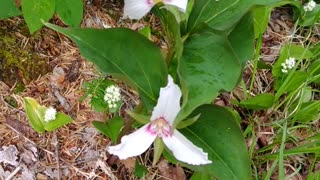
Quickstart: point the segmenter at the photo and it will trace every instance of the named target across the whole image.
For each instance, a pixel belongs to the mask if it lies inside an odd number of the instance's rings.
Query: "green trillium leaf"
[[[148,108],[151,111],[156,102],[159,94],[160,87],[164,87],[167,82],[168,73],[166,65],[159,48],[141,34],[125,28],[97,29],[81,29],[77,28],[65,29],[45,22],[45,25],[71,38],[78,46],[82,55],[86,58],[91,61],[101,70],[106,73],[114,75],[114,77],[120,79],[136,88],[140,94],[141,98]]]

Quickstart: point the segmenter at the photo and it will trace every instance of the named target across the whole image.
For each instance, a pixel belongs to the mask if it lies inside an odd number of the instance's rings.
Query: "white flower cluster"
[[[316,3],[312,0],[310,1],[303,6],[304,11],[309,12],[307,11],[311,11],[316,7]]]
[[[282,68],[281,72],[282,71],[284,73],[288,73],[288,70],[290,70],[294,68],[295,64],[296,63],[295,58],[291,57],[288,59],[287,58],[285,62],[281,64]]]
[[[115,104],[121,100],[120,88],[114,85],[110,85],[112,86],[107,87],[105,91],[105,93],[104,100],[108,103],[108,107],[111,108],[115,108],[118,106]]]
[[[56,119],[56,110],[52,107],[50,107],[46,110],[45,115],[44,121],[48,122]]]

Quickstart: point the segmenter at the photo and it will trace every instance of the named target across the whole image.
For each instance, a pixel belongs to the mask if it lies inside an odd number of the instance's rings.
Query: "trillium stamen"
[[[121,138],[121,143],[117,145],[113,146],[109,146],[107,149],[109,153],[117,155],[121,159],[126,159],[126,158],[139,155],[146,151],[156,138],[161,138],[166,147],[168,148],[177,159],[183,162],[193,165],[197,165],[208,164],[212,162],[208,158],[208,154],[206,153],[200,148],[196,146],[177,130],[172,127],[172,125],[181,108],[180,105],[180,99],[182,95],[180,88],[173,81],[172,77],[170,75],[168,78],[168,83],[166,87],[160,89],[160,95],[157,104],[154,108],[152,114],[150,122],[134,132]]]
[[[147,128],[147,132],[148,132],[153,135],[157,135],[159,137],[167,137],[171,135],[171,127],[169,123],[163,118],[158,118],[160,119],[157,119],[148,124]]]

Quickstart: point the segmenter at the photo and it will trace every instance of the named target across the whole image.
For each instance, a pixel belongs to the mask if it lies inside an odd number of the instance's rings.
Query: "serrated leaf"
[[[107,121],[106,123],[98,121],[93,121],[92,124],[93,124],[95,128],[108,137],[112,140],[113,144],[116,144],[117,142],[118,137],[121,131],[122,126],[123,128],[124,121],[121,117],[117,116]]]
[[[44,129],[48,131],[53,131],[57,129],[58,128],[62,127],[62,126],[72,122],[72,118],[69,116],[63,113],[58,112],[56,115],[56,119],[51,121],[45,122],[43,122],[44,125]]]
[[[149,110],[152,110],[152,108],[155,104],[159,95],[159,91],[160,87],[164,87],[166,85],[168,74],[166,66],[163,58],[160,49],[142,35],[131,30],[123,28],[99,29],[66,29],[47,23],[45,24],[47,26],[71,38],[78,46],[83,56],[97,65],[103,72],[111,74],[135,86],[132,88],[137,88],[144,103],[148,105]]]
[[[0,19],[3,19],[11,17],[18,16],[20,14],[20,10],[18,9],[16,5],[15,0],[0,0],[0,5],[1,3],[0,10]]]
[[[22,0],[21,4],[22,8],[23,15],[28,27],[31,34],[40,29],[43,25],[42,20],[46,22],[53,16],[55,9],[55,0]]]
[[[82,20],[83,12],[83,1],[81,0],[70,0],[64,1],[66,0],[56,0],[56,12],[65,24],[66,24],[72,27],[78,27],[80,24]]]
[[[243,136],[241,130],[234,117],[228,110],[222,107],[210,105],[205,105],[196,109],[193,115],[201,114],[201,115],[198,121],[192,125],[179,131],[182,133],[197,146],[202,148],[207,153],[210,160],[212,160],[212,164],[208,165],[204,172],[218,179],[237,179],[241,180],[246,179],[251,179],[251,170],[250,163],[244,137]],[[200,167],[190,167],[195,170]]]

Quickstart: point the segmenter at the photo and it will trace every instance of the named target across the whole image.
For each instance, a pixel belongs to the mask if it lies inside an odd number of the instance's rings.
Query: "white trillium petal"
[[[170,149],[173,154],[179,161],[187,163],[193,165],[200,165],[209,164],[213,162],[209,160],[208,159],[208,154],[204,152],[203,151],[202,149],[196,146],[184,136],[179,132],[176,130],[174,130],[172,136],[162,138],[165,145]]]
[[[168,121],[171,126],[172,124],[180,110],[180,105],[181,91],[178,85],[176,85],[173,81],[172,77],[169,74],[168,79],[168,83],[166,87],[160,89],[160,93],[157,104],[154,108],[153,112],[152,113],[151,120],[154,120],[162,117],[163,118],[167,121]]]
[[[122,137],[121,139],[121,143],[117,145],[108,147],[107,150],[110,153],[116,155],[121,159],[126,159],[129,157],[136,156],[141,154],[147,150],[148,148],[153,142],[157,136],[156,135],[152,135],[148,132],[147,131],[147,126],[150,124],[147,124],[142,127],[133,133],[130,134]]]
[[[164,0],[164,4],[168,4],[173,5],[177,7],[183,12],[185,13],[186,11],[188,0]]]
[[[155,4],[151,1],[145,0],[125,0],[124,5],[124,17],[128,17],[131,19],[140,19],[150,11]]]

